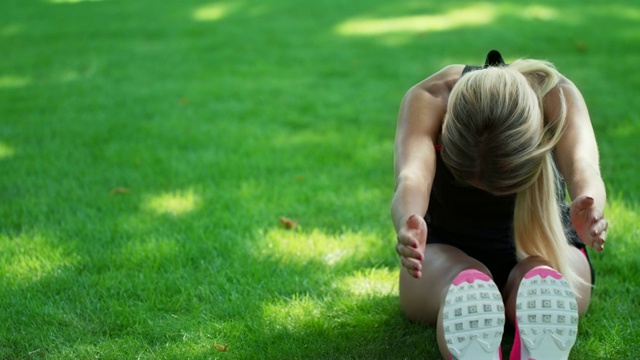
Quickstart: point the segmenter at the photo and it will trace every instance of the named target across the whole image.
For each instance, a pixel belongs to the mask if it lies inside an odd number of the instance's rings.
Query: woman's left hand
[[[604,251],[604,245],[606,240],[609,223],[605,218],[602,210],[596,207],[594,199],[588,196],[579,196],[571,204],[570,212],[571,220],[578,235],[583,242],[599,252]]]

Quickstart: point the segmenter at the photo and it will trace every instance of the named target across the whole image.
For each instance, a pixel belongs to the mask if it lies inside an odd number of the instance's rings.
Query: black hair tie
[[[491,50],[488,54],[485,61],[484,68],[491,67],[506,66],[502,56],[499,51],[495,50]]]

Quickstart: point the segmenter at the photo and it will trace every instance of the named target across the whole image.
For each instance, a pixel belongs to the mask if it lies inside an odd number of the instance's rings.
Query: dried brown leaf
[[[576,43],[576,47],[579,52],[586,52],[588,51],[588,47],[586,43],[583,41],[579,41]]]
[[[116,195],[127,194],[131,192],[131,189],[124,187],[114,187],[110,192],[111,195]]]
[[[286,228],[289,229],[293,229],[298,225],[298,221],[297,220],[293,220],[289,218],[281,216],[279,219],[281,224]]]
[[[221,352],[225,352],[228,351],[229,347],[227,345],[215,344],[214,347],[217,350]]]

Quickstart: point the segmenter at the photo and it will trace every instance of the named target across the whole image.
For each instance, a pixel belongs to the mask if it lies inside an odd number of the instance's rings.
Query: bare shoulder
[[[563,75],[562,75],[558,83],[544,98],[544,103],[545,119],[553,119],[558,117],[564,106],[566,106],[568,124],[576,120],[589,120],[587,110],[581,92],[575,84],[569,79]]]
[[[560,80],[558,82],[554,90],[556,91],[560,90],[564,91],[562,92],[569,91],[575,93],[580,93],[580,91],[576,85],[570,79],[565,76],[561,74]]]
[[[449,95],[453,87],[459,78],[464,68],[464,65],[450,65],[423,80],[409,89],[402,101],[398,121],[397,140],[402,144],[411,144],[413,140],[420,142],[427,140],[436,143],[446,111]]]
[[[454,86],[460,77],[465,65],[449,65],[411,87],[404,96],[401,106],[401,120],[422,122],[427,112],[431,113],[432,120],[440,121],[446,111],[449,95]]]
[[[449,65],[413,86],[410,90],[410,92],[424,92],[428,93],[432,96],[441,98],[442,97],[447,98],[453,87],[460,77],[465,66],[456,64],[454,65]]]

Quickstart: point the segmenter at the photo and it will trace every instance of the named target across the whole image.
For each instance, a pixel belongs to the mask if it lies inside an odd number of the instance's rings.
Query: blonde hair
[[[563,94],[559,92],[560,102],[559,117],[545,121],[543,99],[561,81],[561,76],[550,63],[536,60],[517,60],[508,66],[494,67],[468,73],[457,82],[450,95],[442,133],[442,159],[457,179],[465,183],[478,184],[494,195],[516,194],[513,223],[516,251],[518,259],[536,255],[545,259],[574,286],[583,282],[569,264],[567,256],[571,246],[567,240],[556,193],[565,189],[556,189],[558,173],[552,151],[562,135],[565,122],[566,106]]]

